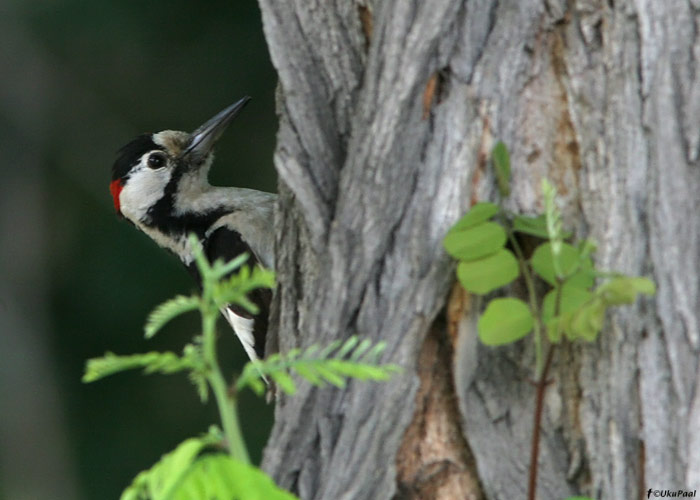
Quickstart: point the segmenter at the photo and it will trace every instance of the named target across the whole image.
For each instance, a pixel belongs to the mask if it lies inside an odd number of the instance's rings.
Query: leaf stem
[[[536,379],[535,413],[533,419],[533,426],[531,446],[531,453],[528,486],[528,500],[535,500],[536,495],[540,434],[543,407],[546,388],[549,382],[547,379],[553,356],[555,345],[550,344],[548,350],[545,363],[540,378]],[[564,280],[557,278],[556,295],[554,317],[559,316],[561,309],[561,303],[562,291]],[[557,323],[557,329],[560,329],[560,323]],[[559,331],[555,337],[559,339]]]
[[[250,460],[239,424],[235,397],[229,391],[219,366],[216,354],[216,323],[218,312],[210,300],[208,289],[212,284],[204,280],[204,294],[202,306],[203,355],[207,370],[207,378],[214,394],[219,411],[223,429],[228,444],[230,455],[235,459],[250,465]]]
[[[546,388],[548,384],[547,377],[550,368],[554,350],[554,346],[550,345],[547,354],[546,359],[541,376],[537,381],[536,386],[535,409],[533,420],[533,425],[529,474],[528,483],[528,491],[527,500],[535,500],[536,494],[539,450],[541,421]]]
[[[527,290],[529,304],[534,320],[533,330],[535,346],[535,380],[539,380],[543,372],[544,362],[542,335],[542,326],[540,314],[534,282],[534,279],[527,264],[522,250],[513,233],[513,231],[509,224],[502,224],[506,227],[508,239],[512,246],[517,257]]]

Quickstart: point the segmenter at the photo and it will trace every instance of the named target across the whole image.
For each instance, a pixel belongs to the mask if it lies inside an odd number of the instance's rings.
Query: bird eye
[[[165,155],[161,153],[154,153],[149,156],[147,162],[148,167],[152,169],[157,169],[162,167],[165,165],[166,161]]]

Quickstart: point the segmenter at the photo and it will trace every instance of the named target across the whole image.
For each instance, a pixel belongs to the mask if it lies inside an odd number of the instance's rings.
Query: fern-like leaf
[[[235,258],[227,262],[220,260],[215,261],[212,267],[213,274],[215,279],[219,280],[223,278],[230,273],[239,268],[248,261],[249,257],[249,253],[242,253]]]
[[[238,390],[249,387],[258,394],[264,393],[264,386],[260,380],[261,375],[273,379],[284,392],[292,395],[296,390],[296,386],[290,373],[295,373],[314,385],[319,386],[330,384],[341,388],[345,386],[349,377],[364,380],[387,380],[395,373],[400,371],[400,366],[393,364],[378,365],[376,361],[386,346],[382,341],[373,346],[369,339],[360,340],[355,335],[343,343],[336,340],[322,350],[315,344],[302,351],[296,348],[285,355],[274,354],[262,361],[248,362],[236,384]]]
[[[119,372],[137,368],[143,368],[146,374],[155,373],[168,374],[192,369],[197,367],[189,357],[181,357],[171,352],[153,352],[123,356],[120,356],[108,351],[102,358],[94,358],[87,361],[85,373],[83,376],[82,381],[87,383],[95,381],[105,377]]]
[[[154,309],[150,314],[145,325],[145,338],[152,338],[163,326],[177,316],[190,311],[198,309],[200,305],[199,299],[194,296],[187,296],[179,295],[167,301]]]
[[[274,273],[258,266],[254,267],[252,271],[247,266],[243,266],[239,272],[217,283],[214,289],[213,298],[218,307],[231,303],[235,303],[244,307],[250,312],[254,314],[258,312],[256,307],[247,297],[248,293],[259,288],[270,288],[274,287]]]

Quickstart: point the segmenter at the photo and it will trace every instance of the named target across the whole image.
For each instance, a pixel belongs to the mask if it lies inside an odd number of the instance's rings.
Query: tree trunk
[[[473,202],[491,198],[495,182],[486,161],[496,138],[510,147],[514,182],[509,208],[526,213],[542,211],[540,179],[546,175],[557,186],[567,224],[579,238],[588,237],[598,242],[597,267],[654,278],[659,294],[612,312],[597,343],[561,347],[555,354],[542,425],[538,497],[545,499],[581,494],[610,499],[639,498],[649,488],[700,489],[700,396],[696,390],[700,324],[700,80],[699,2],[481,0],[287,1],[260,0],[266,37],[280,81],[279,102],[280,127],[275,162],[280,178],[277,248],[278,286],[273,310],[271,344],[282,350],[359,335],[388,343],[384,360],[401,364],[405,372],[386,383],[352,382],[344,390],[303,386],[295,396],[278,398],[275,422],[262,465],[279,483],[304,499],[463,498],[523,498],[527,483],[535,390],[528,380],[534,361],[528,341],[497,350],[478,344],[475,327],[480,300],[454,292],[447,315],[443,314],[455,271],[441,244],[445,232]]]

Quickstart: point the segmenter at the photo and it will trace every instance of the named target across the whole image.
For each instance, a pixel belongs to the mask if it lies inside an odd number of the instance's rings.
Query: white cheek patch
[[[135,222],[142,221],[147,214],[149,208],[164,196],[165,189],[171,177],[171,171],[167,167],[154,170],[144,166],[132,172],[127,181],[120,194],[120,200],[121,212],[128,218]]]

